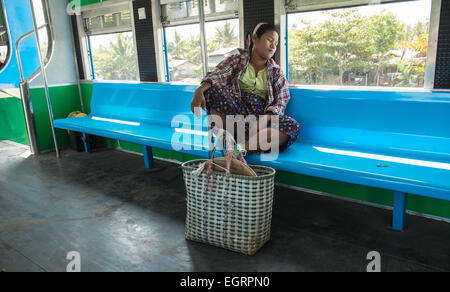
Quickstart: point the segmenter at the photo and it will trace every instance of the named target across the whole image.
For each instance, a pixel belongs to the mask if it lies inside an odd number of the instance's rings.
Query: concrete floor
[[[54,153],[25,158],[20,155],[28,149],[0,141],[0,268],[9,271],[65,271],[69,262],[66,258],[68,252],[76,251],[81,254],[81,271],[248,271],[366,271],[368,251],[377,251],[381,254],[381,271],[450,271],[450,225],[445,222],[407,215],[405,232],[395,232],[386,228],[391,219],[391,211],[279,187],[275,191],[271,241],[254,256],[247,256],[222,249],[184,240],[185,192],[180,165],[156,160],[156,170],[145,170],[142,157],[113,150],[102,150],[87,154],[66,150],[62,152],[63,159],[56,160]]]

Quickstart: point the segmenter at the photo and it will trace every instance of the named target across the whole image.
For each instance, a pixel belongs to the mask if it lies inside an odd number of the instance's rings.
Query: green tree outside
[[[170,60],[176,57],[186,59],[196,64],[201,64],[201,42],[199,34],[194,35],[190,35],[184,38],[181,35],[177,30],[174,30],[174,39],[167,44],[168,48],[169,60]],[[208,40],[207,45],[208,52],[216,51],[220,48],[233,47],[239,47],[239,39],[230,22],[225,22],[222,27],[216,28],[214,39]]]
[[[237,34],[231,26],[231,22],[225,22],[224,26],[221,28],[216,28],[215,36],[211,43],[212,43],[216,44],[218,48],[237,47],[239,44],[239,40],[237,36]]]
[[[175,28],[173,39],[167,44],[168,49],[169,61],[171,61],[176,58],[188,60],[196,65],[192,69],[197,73],[198,77],[202,76],[202,66],[201,45],[200,34],[192,34],[183,37]],[[221,48],[234,47],[239,47],[239,40],[238,35],[235,31],[230,22],[226,21],[222,26],[216,28],[213,39],[207,40],[207,46],[208,54]]]
[[[118,33],[115,41],[111,41],[107,46],[101,45],[96,53],[93,57],[96,78],[106,80],[136,80],[137,75],[136,60],[136,56],[133,39],[132,35],[126,34]]]
[[[362,16],[356,8],[332,11],[323,11],[325,21],[314,25],[305,21],[299,23],[302,27],[294,26],[289,33],[289,57],[290,83],[295,84],[361,85],[398,86],[420,86],[423,81],[428,40],[429,22],[419,22],[414,25],[403,25],[392,12],[383,11],[369,17]],[[132,36],[128,34],[117,34],[117,38],[106,46],[102,45],[94,56],[94,68],[99,79],[112,80],[136,80],[135,51]],[[175,57],[188,60],[196,65],[193,69],[200,77],[202,72],[201,43],[199,34],[184,36],[175,30],[174,37],[168,44],[168,52],[171,60]],[[209,53],[222,48],[239,46],[238,36],[229,22],[224,22],[223,26],[216,28],[213,38],[208,40],[207,47]],[[407,52],[417,52],[413,59],[407,59]]]
[[[407,26],[399,21],[394,13],[385,10],[368,17],[362,16],[356,8],[331,11],[322,11],[325,21],[314,25],[305,21],[300,22],[301,29],[295,24],[289,33],[289,60],[290,82],[294,84],[360,85],[418,86],[423,77],[425,70],[425,63],[418,59],[426,54],[427,37],[425,41],[428,29],[428,22],[419,22],[413,26]],[[389,54],[393,51],[412,51],[417,53],[413,61]],[[356,81],[350,82],[350,76],[353,76]]]

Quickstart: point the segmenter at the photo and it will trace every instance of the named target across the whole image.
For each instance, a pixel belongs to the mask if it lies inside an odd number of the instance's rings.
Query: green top
[[[239,80],[240,90],[249,93],[253,93],[259,96],[264,99],[267,99],[268,94],[267,85],[267,66],[262,70],[258,72],[258,76],[256,76],[254,67],[249,63],[246,69],[242,74]]]

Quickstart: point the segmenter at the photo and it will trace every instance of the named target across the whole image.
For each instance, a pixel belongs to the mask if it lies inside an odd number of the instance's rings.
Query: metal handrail
[[[29,94],[28,82],[25,80],[22,66],[22,62],[20,54],[20,43],[26,38],[34,33],[34,30],[33,30],[21,36],[16,42],[15,47],[16,51],[16,55],[20,76],[21,83],[20,84],[20,90],[22,99],[22,103],[26,124],[27,132],[28,134],[31,151],[34,154],[39,154],[40,151],[34,119],[32,111],[31,100]],[[36,70],[31,76],[37,74],[38,70]],[[46,26],[47,25],[42,25],[39,29]]]
[[[22,64],[20,54],[19,47],[22,40],[31,35],[36,31],[32,30],[23,35],[16,41],[16,46],[15,44],[16,49],[16,53],[18,64],[21,80],[21,82],[24,82],[25,80],[23,72]],[[49,25],[45,24],[38,27],[38,31],[39,30]],[[40,69],[36,70],[39,71],[39,70]],[[34,75],[34,74],[35,73],[31,74]]]
[[[47,23],[36,28],[36,23],[32,22],[35,28],[23,35],[17,40],[15,45],[16,49],[16,54],[21,81],[20,88],[22,99],[22,103],[24,111],[29,138],[30,146],[32,153],[38,154],[40,152],[38,142],[31,102],[28,84],[37,77],[42,70],[42,64],[44,67],[44,71],[50,60],[53,54],[54,40],[51,18],[47,2],[46,1],[45,10],[47,14]],[[38,31],[46,26],[49,34],[49,46],[44,64],[41,63],[41,67],[36,70],[26,79],[25,79],[22,66],[22,61],[20,55],[20,43],[26,38],[34,33],[36,34],[36,39],[38,43],[38,54],[41,62],[41,49],[40,50]],[[53,115],[50,109],[51,116],[52,130],[54,134],[53,123]],[[34,19],[34,9],[30,0],[31,11]],[[57,157],[59,157],[59,152],[58,145],[54,144],[57,151]],[[46,100],[49,104],[49,99]],[[56,137],[53,138],[56,142]],[[49,107],[51,109],[50,104]]]
[[[45,65],[42,56],[40,48],[40,40],[39,36],[37,23],[34,6],[32,0],[28,0],[31,8],[35,34],[36,36],[36,40],[40,65],[41,72],[43,80],[48,109],[49,111],[50,122],[55,148],[57,158],[60,158],[60,153],[55,131],[54,124],[54,117],[52,108],[51,103],[49,91],[47,77],[45,69]]]

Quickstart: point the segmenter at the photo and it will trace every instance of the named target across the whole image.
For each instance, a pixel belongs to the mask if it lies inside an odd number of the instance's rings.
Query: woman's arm
[[[267,109],[267,114],[284,115],[286,107],[290,99],[290,93],[287,80],[283,74],[280,70],[276,75],[274,79],[273,88],[274,96],[275,100],[274,104]]]
[[[231,85],[234,72],[239,60],[240,56],[241,55],[237,54],[231,56],[224,60],[215,67],[213,71],[207,73],[203,79],[202,84],[206,83],[210,84],[210,86],[214,85],[215,86],[222,86]]]
[[[196,113],[195,109],[200,107],[206,110],[206,101],[204,96],[204,92],[208,90],[212,85],[219,86],[225,86],[231,84],[233,75],[234,69],[239,59],[240,55],[232,55],[217,65],[215,69],[207,74],[203,79],[199,88],[195,91],[193,99],[191,103],[191,110],[197,117],[201,117],[201,112]]]
[[[200,86],[201,87],[197,88],[197,91],[201,92],[202,93],[203,93],[209,89],[212,85],[211,83],[204,81],[203,81]]]

